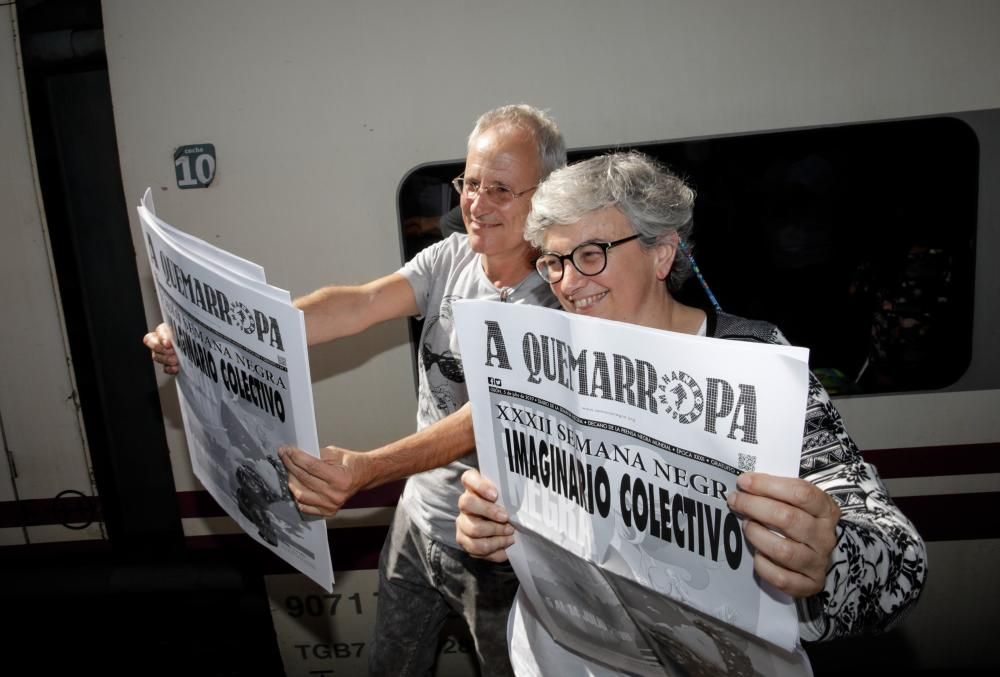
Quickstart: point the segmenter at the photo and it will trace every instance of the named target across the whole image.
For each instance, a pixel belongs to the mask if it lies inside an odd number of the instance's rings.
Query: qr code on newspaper
[[[747,472],[751,472],[755,470],[756,456],[749,454],[739,453],[738,458],[738,467],[740,471]]]

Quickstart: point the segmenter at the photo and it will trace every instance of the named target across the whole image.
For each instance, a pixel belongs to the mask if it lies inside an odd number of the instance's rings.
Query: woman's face
[[[618,245],[607,251],[607,265],[601,273],[593,276],[583,276],[569,260],[564,261],[563,279],[550,286],[564,309],[574,313],[654,327],[662,324],[663,305],[668,296],[665,281],[673,261],[675,247],[670,244],[661,244],[644,250],[637,239]],[[587,214],[574,224],[551,226],[544,234],[544,251],[567,255],[578,245],[587,242],[610,242],[635,234],[635,230],[624,214],[614,207],[607,207]]]

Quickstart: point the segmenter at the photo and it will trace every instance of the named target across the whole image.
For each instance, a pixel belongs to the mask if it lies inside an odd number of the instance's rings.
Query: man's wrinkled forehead
[[[515,169],[521,169],[520,165],[524,163],[530,163],[530,169],[536,169],[540,172],[541,161],[539,148],[533,133],[529,129],[505,123],[500,123],[481,131],[477,136],[470,138],[467,149],[466,166],[473,159],[477,160],[487,156],[498,158],[502,156],[506,156],[519,165]]]

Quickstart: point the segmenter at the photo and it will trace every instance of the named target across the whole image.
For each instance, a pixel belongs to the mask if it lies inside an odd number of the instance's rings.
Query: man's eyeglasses
[[[595,276],[604,271],[607,265],[607,251],[615,246],[629,242],[638,238],[640,234],[635,234],[630,236],[609,242],[586,242],[577,246],[568,254],[562,255],[552,252],[545,252],[537,258],[535,264],[536,270],[543,280],[551,284],[556,284],[563,278],[566,260],[570,261],[578,272],[585,276]]]
[[[483,193],[497,204],[507,204],[533,190],[537,188],[537,184],[519,192],[515,192],[510,188],[501,184],[492,184],[484,187],[478,180],[466,179],[461,175],[452,180],[452,185],[460,195],[471,200],[478,194]]]

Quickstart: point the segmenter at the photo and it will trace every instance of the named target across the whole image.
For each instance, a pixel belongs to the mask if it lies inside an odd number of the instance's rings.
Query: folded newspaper
[[[325,520],[300,515],[288,490],[286,472],[276,452],[282,444],[292,444],[318,457],[318,446],[303,314],[291,304],[289,292],[266,284],[263,268],[170,226],[156,216],[148,188],[137,208],[164,321],[171,327],[181,368],[176,380],[184,427],[194,473],[221,507],[253,538],[330,592],[333,576]]]
[[[620,670],[638,674],[701,673],[699,666],[715,666],[730,674],[810,674],[798,645],[798,620],[793,600],[754,577],[753,554],[743,535],[740,520],[725,503],[740,473],[752,470],[793,477],[798,475],[808,383],[807,350],[677,334],[541,308],[484,301],[460,301],[454,307],[482,472],[497,484],[501,501],[518,531],[510,557],[532,609],[550,636],[562,646]]]

